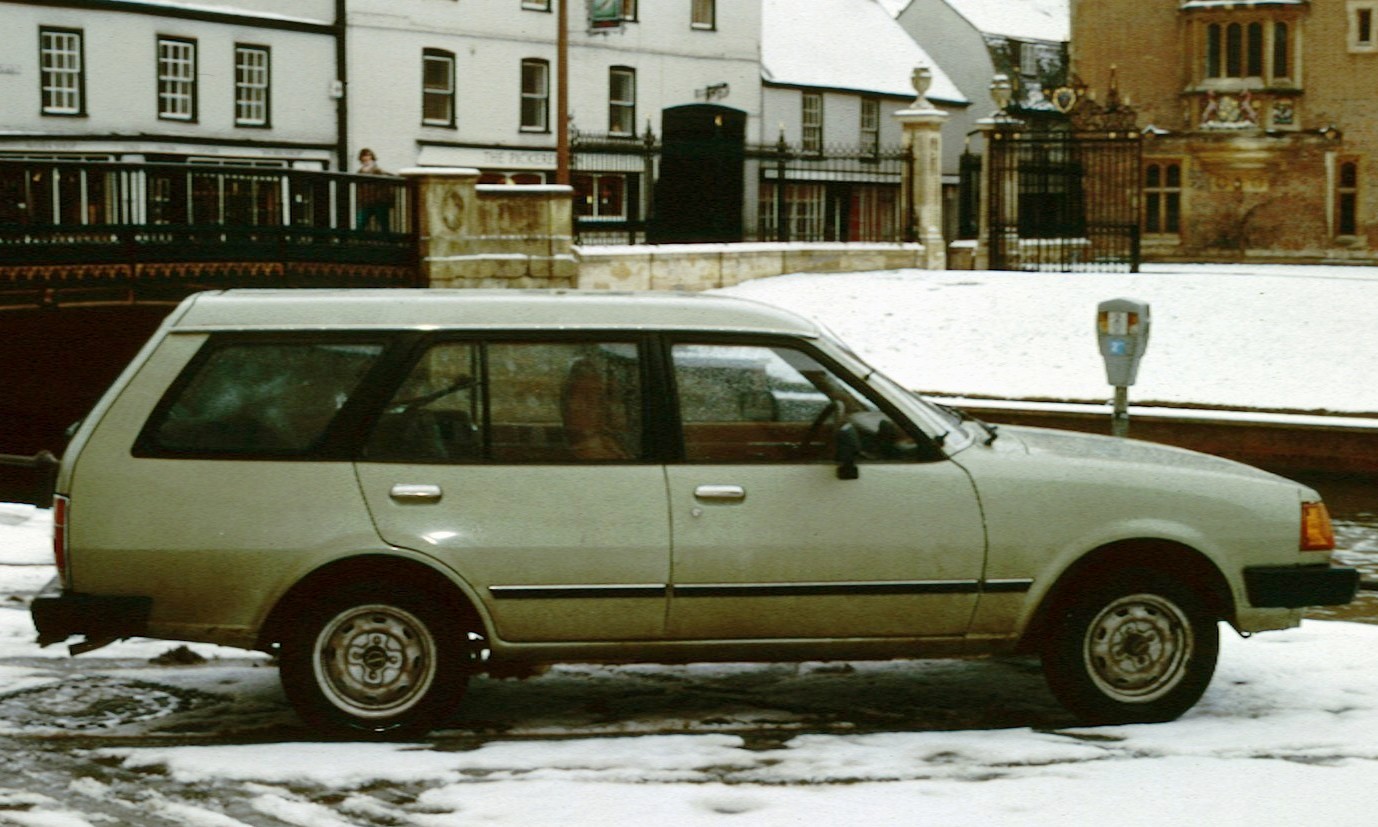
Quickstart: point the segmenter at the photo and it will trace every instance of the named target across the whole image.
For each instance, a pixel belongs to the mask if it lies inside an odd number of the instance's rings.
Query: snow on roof
[[[1069,41],[1070,35],[1069,0],[944,0],[982,33],[1019,39],[1059,42]]]
[[[909,79],[914,68],[921,64],[930,67],[934,78],[926,97],[952,103],[966,103],[966,99],[932,58],[902,28],[878,0],[765,0],[763,7],[762,72],[766,81],[802,86],[853,90],[910,97],[915,93]]]

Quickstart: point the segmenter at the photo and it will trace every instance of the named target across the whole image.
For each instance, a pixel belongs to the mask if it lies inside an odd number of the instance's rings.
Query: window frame
[[[1299,30],[1293,16],[1255,13],[1235,13],[1228,17],[1212,17],[1200,26],[1199,55],[1196,67],[1201,83],[1209,87],[1218,88],[1239,82],[1264,87],[1290,83],[1297,74],[1297,64],[1300,54],[1297,44]]]
[[[165,35],[158,35],[157,40],[156,58],[157,72],[156,94],[158,119],[163,120],[193,123],[198,121],[199,97],[199,56],[198,41],[194,38]]]
[[[1378,3],[1373,0],[1350,0],[1346,3],[1347,33],[1347,52],[1363,54],[1378,52]]]
[[[399,359],[405,356],[416,335],[397,331],[337,331],[303,333],[280,331],[211,333],[166,390],[143,423],[130,453],[137,458],[185,460],[259,461],[352,461],[363,443],[363,436],[373,427],[370,412],[380,408],[386,398],[380,392],[380,380],[395,372]],[[155,437],[187,389],[202,373],[207,363],[219,353],[230,348],[252,346],[322,345],[379,346],[379,350],[347,398],[313,444],[301,450],[253,451],[240,452],[217,449],[175,449],[163,447]]]
[[[814,155],[822,154],[824,147],[824,132],[825,126],[823,93],[815,91],[802,91],[801,95],[800,124],[800,148],[803,153]]]
[[[1168,239],[1181,237],[1182,209],[1185,191],[1185,160],[1178,157],[1147,157],[1143,163],[1143,181],[1144,209],[1142,230],[1145,237]],[[1157,181],[1153,182],[1153,170],[1158,170]],[[1174,177],[1170,170],[1176,170],[1175,183],[1171,183]]]
[[[242,43],[236,43],[234,47],[235,63],[235,126],[246,128],[272,128],[271,64],[271,48],[265,45]],[[251,56],[262,59],[257,65],[244,59]],[[244,113],[255,110],[261,110],[261,116],[255,117]],[[261,79],[252,76],[261,74]]]
[[[42,116],[63,117],[86,117],[86,66],[84,44],[84,30],[71,28],[42,26],[39,30],[39,65],[40,111]],[[68,45],[75,48],[51,47],[49,38],[66,40],[70,38]],[[64,56],[74,58],[74,67],[60,65]],[[66,96],[73,102],[68,105],[57,104],[57,100]]]
[[[690,29],[709,31],[713,31],[717,29],[716,0],[690,0]]]
[[[521,8],[525,10],[547,12],[551,12],[551,0],[521,0]]]
[[[635,173],[590,171],[581,171],[571,174],[571,185],[574,190],[574,217],[579,220],[595,222],[619,222],[632,220],[636,205],[631,197]],[[604,210],[602,196],[605,191],[603,186],[604,182],[615,182],[619,195],[620,211],[608,212]]]
[[[660,352],[659,366],[664,376],[665,387],[663,416],[667,453],[665,459],[668,464],[694,465],[731,464],[760,466],[769,465],[814,465],[835,464],[836,460],[760,461],[689,460],[686,453],[675,352],[680,345],[733,347],[780,348],[798,351],[816,362],[850,390],[888,418],[907,436],[915,441],[914,456],[887,460],[861,459],[862,463],[885,462],[916,464],[944,460],[946,456],[930,435],[868,381],[851,371],[811,342],[793,337],[766,333],[710,332],[672,332],[658,333]]]
[[[422,49],[421,76],[421,123],[423,127],[455,128],[457,121],[456,54],[448,50],[428,47]],[[445,87],[431,86],[428,68],[433,65],[441,66],[447,83]],[[434,102],[441,102],[445,110],[443,115],[436,117],[431,115],[430,111]]]
[[[860,99],[859,124],[859,136],[861,152],[872,155],[879,155],[881,143],[881,131],[880,102],[879,98],[868,96]]]
[[[1359,234],[1358,215],[1362,177],[1360,159],[1356,156],[1339,156],[1335,163],[1333,185],[1333,235],[1338,238],[1356,238]],[[1347,179],[1346,172],[1347,166],[1352,174],[1352,179]]]
[[[550,62],[542,58],[523,58],[521,62],[520,77],[519,132],[546,134],[551,133],[550,112]],[[536,79],[540,80],[539,89],[528,89],[528,80]],[[528,120],[528,115],[538,115],[539,124]],[[539,69],[539,75],[527,73]]]
[[[405,349],[405,357],[391,361],[386,368],[386,378],[370,393],[368,413],[356,427],[352,456],[356,462],[383,464],[483,465],[489,467],[533,467],[541,465],[578,466],[613,466],[663,464],[667,437],[662,414],[665,394],[655,366],[660,359],[655,338],[642,332],[623,329],[595,329],[572,331],[493,330],[443,331],[417,335],[398,350]],[[639,386],[640,445],[636,457],[624,459],[571,459],[549,458],[527,460],[495,459],[492,455],[492,401],[490,349],[495,346],[531,345],[535,346],[596,345],[623,344],[635,348],[637,364],[636,375]],[[386,407],[430,352],[448,345],[469,345],[477,351],[480,373],[476,386],[480,389],[479,458],[468,460],[402,459],[367,455],[365,450]]]
[[[637,73],[633,66],[611,66],[609,70],[608,115],[608,135],[619,137],[635,137],[636,130]],[[618,97],[618,79],[624,80],[629,96],[622,98]]]

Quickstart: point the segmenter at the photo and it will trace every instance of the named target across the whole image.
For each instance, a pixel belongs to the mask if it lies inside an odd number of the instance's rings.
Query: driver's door
[[[881,414],[874,398],[813,354],[795,346],[681,341],[671,349],[684,459],[667,467],[672,525],[672,593],[668,635],[680,639],[743,639],[962,635],[970,622],[984,565],[984,532],[974,490],[964,471],[949,461],[922,461],[901,442],[892,446],[892,459],[861,460],[858,479],[839,479],[833,445],[839,418]]]

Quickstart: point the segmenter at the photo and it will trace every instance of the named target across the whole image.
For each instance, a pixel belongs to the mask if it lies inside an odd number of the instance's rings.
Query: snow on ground
[[[890,731],[837,732],[781,703],[770,720],[740,719],[731,700],[769,683],[776,696],[802,703],[821,693],[881,715],[895,697],[919,704],[937,687],[979,720],[999,721],[1002,705],[1030,704],[1032,721],[1057,720],[1030,670],[980,661],[788,666],[570,667],[524,683],[480,681],[473,696],[480,722],[491,714],[502,723],[463,745],[280,742],[195,746],[133,744],[101,747],[99,761],[172,783],[241,789],[259,816],[294,825],[622,825],[654,820],[667,825],[1064,825],[1068,824],[1367,825],[1374,823],[1372,790],[1378,779],[1378,625],[1308,621],[1301,628],[1243,640],[1226,631],[1217,676],[1200,704],[1176,723],[1087,729],[1048,724],[914,723],[910,712]],[[1378,270],[1290,268],[1157,268],[1140,276],[910,272],[773,278],[730,289],[819,316],[883,369],[912,386],[955,394],[1084,399],[1106,395],[1092,331],[1095,303],[1124,294],[1152,302],[1155,328],[1135,396],[1183,403],[1378,412],[1378,393],[1363,368],[1378,339],[1368,314],[1378,303]],[[212,663],[178,669],[121,669],[150,683],[236,697],[224,727],[252,714],[289,719],[272,669],[232,651],[196,646]],[[0,607],[0,733],[57,726],[56,720],[14,718],[5,705],[24,693],[72,686],[47,666],[62,653],[36,649],[21,598]],[[0,595],[24,595],[48,578],[47,511],[0,505]],[[113,785],[95,778],[75,779],[61,800],[25,789],[24,777],[0,780],[0,823],[90,825],[83,803],[114,796]],[[187,826],[249,823],[154,790],[142,800],[148,811]],[[671,697],[652,715],[625,710],[619,705],[652,684]],[[710,715],[676,718],[676,694],[704,686]],[[130,641],[98,655],[140,659],[165,650],[167,644]],[[84,676],[95,681],[115,669],[95,660]],[[504,718],[493,712],[494,697],[516,709]],[[388,791],[413,791],[403,804]]]
[[[1152,319],[1150,341],[1130,400],[1250,408],[1359,413],[1378,412],[1378,389],[1369,360],[1378,350],[1378,327],[1372,315],[1378,306],[1378,268],[1348,267],[1158,265],[1137,274],[1049,274],[911,270],[839,275],[793,275],[744,283],[720,292],[763,300],[821,319],[873,364],[911,388],[948,395],[1103,401],[1111,396],[1094,334],[1096,306],[1105,299],[1129,297],[1150,303]]]

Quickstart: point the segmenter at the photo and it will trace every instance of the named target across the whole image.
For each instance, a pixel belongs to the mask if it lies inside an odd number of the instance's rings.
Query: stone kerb
[[[411,181],[417,192],[418,260],[422,277],[433,287],[542,287],[565,288],[576,286],[579,268],[572,254],[572,188],[565,186],[535,185],[478,185],[479,171],[472,169],[413,168],[400,173]]]

